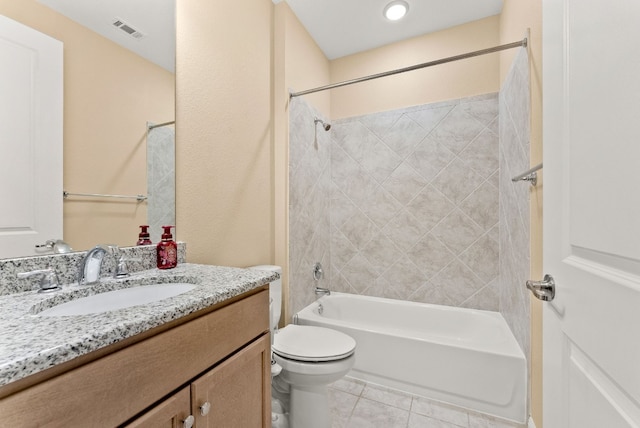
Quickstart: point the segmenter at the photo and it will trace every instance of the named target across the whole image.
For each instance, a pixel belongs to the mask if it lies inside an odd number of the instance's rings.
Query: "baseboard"
[[[527,428],[536,428],[535,424],[532,418],[530,417],[528,421]]]

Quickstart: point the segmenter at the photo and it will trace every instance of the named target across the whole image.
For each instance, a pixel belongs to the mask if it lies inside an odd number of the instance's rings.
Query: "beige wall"
[[[271,0],[244,0],[240,2],[218,2],[177,0],[176,115],[177,156],[176,161],[177,222],[179,239],[188,242],[188,262],[238,266],[273,263],[274,223],[272,153],[273,135],[272,110],[272,19],[273,5]]]
[[[285,78],[288,91],[299,91],[317,87],[331,83],[330,62],[293,13],[287,4],[283,2],[277,5],[277,12],[284,17],[285,32]],[[327,117],[331,117],[330,103],[332,95],[329,90],[305,96],[305,100],[313,105]]]
[[[0,0],[0,13],[63,42],[64,46],[64,187],[68,192],[131,194],[146,193],[146,150],[144,141],[147,121],[160,122],[174,120],[174,75],[33,0]],[[86,249],[98,243],[115,243],[121,245],[135,245],[139,224],[146,224],[146,204],[108,200],[89,202],[74,198],[64,202],[64,238],[76,249]]]
[[[530,30],[528,47],[530,60],[531,92],[531,115],[530,158],[532,167],[542,161],[542,80],[542,6],[540,0],[529,1],[505,0],[500,22],[500,43],[507,43],[518,40],[525,36],[526,30]],[[531,298],[531,413],[537,428],[542,428],[542,313],[540,301]],[[531,278],[542,278],[542,210],[543,174],[540,173],[537,187],[531,190],[530,197],[531,274]],[[501,54],[501,82],[506,75],[516,53],[512,51],[506,51]]]
[[[378,79],[332,90],[331,97],[331,111],[333,119],[348,117],[433,102],[499,91],[499,56],[495,54],[482,56]],[[499,38],[499,16],[494,16],[434,33],[414,38],[357,54],[337,59],[331,62],[331,82],[338,82],[461,54],[497,45]]]

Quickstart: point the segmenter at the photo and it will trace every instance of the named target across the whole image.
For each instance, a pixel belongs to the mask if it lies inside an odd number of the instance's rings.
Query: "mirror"
[[[64,155],[63,176],[64,190],[71,194],[63,200],[64,236],[51,236],[53,240],[62,238],[76,250],[84,250],[100,243],[130,246],[136,243],[140,225],[150,224],[153,243],[159,240],[160,224],[175,224],[174,124],[149,129],[147,124],[163,124],[175,120],[175,86],[174,82],[175,44],[175,0],[111,0],[107,2],[96,0],[23,0],[0,3],[0,14],[63,42],[64,86],[63,151]],[[126,196],[143,195],[150,198],[140,203],[135,199],[88,196],[77,196],[77,194],[104,194]]]

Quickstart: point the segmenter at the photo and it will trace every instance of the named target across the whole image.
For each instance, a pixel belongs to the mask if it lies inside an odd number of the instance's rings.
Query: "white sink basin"
[[[154,302],[179,295],[194,289],[197,285],[186,283],[169,283],[165,284],[157,284],[133,287],[101,293],[77,299],[58,305],[40,312],[38,316],[56,316],[85,315],[111,311]]]

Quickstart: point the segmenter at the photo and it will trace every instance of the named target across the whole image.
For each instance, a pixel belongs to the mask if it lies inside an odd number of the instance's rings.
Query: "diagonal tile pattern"
[[[496,291],[499,241],[495,233],[489,233],[498,223],[498,190],[496,184],[499,162],[498,138],[493,125],[499,113],[497,93],[484,96],[414,107],[341,120],[333,124],[331,163],[332,194],[331,199],[331,251],[341,256],[331,258],[332,272],[341,279],[331,283],[332,289],[407,300],[426,301],[430,303],[474,306],[480,309],[497,310]],[[398,279],[406,272],[411,272],[411,280],[400,285]]]
[[[395,110],[336,121],[328,133],[313,125],[313,118],[323,116],[301,98],[293,99],[290,106],[290,306],[293,314],[314,300],[311,267],[315,261],[322,261],[326,274],[322,285],[338,291],[490,310],[508,310],[506,317],[524,339],[526,320],[518,315],[525,298],[516,288],[513,272],[522,272],[528,265],[528,214],[525,207],[527,194],[524,186],[498,191],[506,185],[507,175],[528,165],[528,143],[519,136],[527,134],[527,115],[521,87],[527,76],[508,77],[500,96],[492,94]],[[515,65],[512,74],[526,72],[526,67]]]
[[[529,83],[529,61],[526,49],[522,49],[518,54],[500,92],[500,154],[499,158],[500,166],[499,178],[500,182],[500,207],[499,216],[500,220],[499,287],[500,309],[526,356],[529,356],[530,343],[529,302],[530,297],[524,285],[529,276],[530,267],[529,232],[530,223],[529,198],[530,185],[525,182],[512,183],[511,178],[530,168],[529,149],[529,124],[530,110]]]
[[[329,401],[331,414],[332,428],[441,428],[524,428],[526,426],[471,411],[451,405],[365,382],[352,378],[346,377],[330,385],[329,390]]]
[[[289,306],[294,314],[315,299],[312,269],[315,262],[321,262],[324,268],[325,276],[318,285],[327,288],[332,275],[330,258],[331,236],[330,229],[331,192],[331,140],[330,133],[323,130],[321,126],[313,124],[315,116],[325,120],[321,114],[301,99],[295,97],[290,104],[290,135],[289,172],[290,176],[289,197],[289,284],[296,284],[289,294]],[[349,206],[349,201],[343,201],[341,213],[336,211],[334,220],[342,226],[348,223],[350,218],[359,211],[356,206]],[[343,241],[345,258],[353,257],[349,252],[349,243]],[[350,156],[337,159],[350,160]]]

